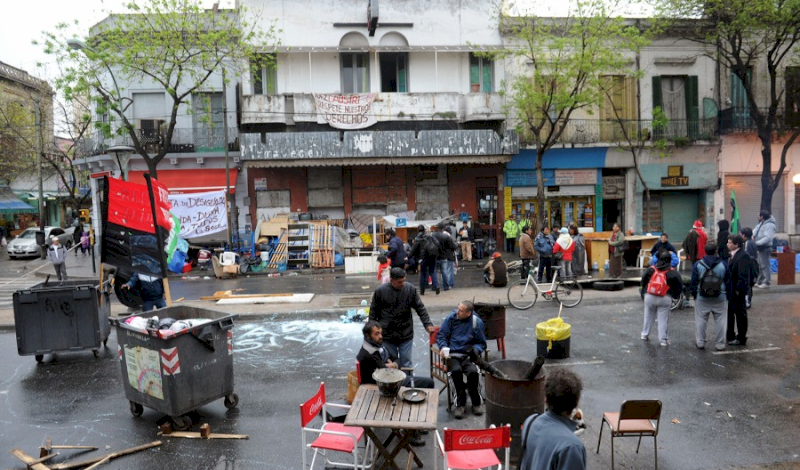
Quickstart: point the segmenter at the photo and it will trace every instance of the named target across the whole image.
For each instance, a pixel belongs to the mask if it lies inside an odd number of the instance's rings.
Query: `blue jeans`
[[[432,280],[432,288],[435,290],[439,288],[439,287],[436,271],[436,266],[437,264],[435,259],[429,260],[424,260],[421,262],[419,270],[420,274],[420,292],[424,293],[428,285],[428,277],[430,276]]]
[[[439,270],[442,274],[442,290],[448,290],[454,288],[454,262],[446,259],[439,259],[436,263]]]
[[[166,308],[166,302],[162,297],[161,299],[147,300],[143,300],[143,304],[142,309],[143,312],[147,312],[152,310],[155,308]]]
[[[478,259],[483,259],[484,257],[484,241],[482,240],[475,240],[475,251],[476,249],[475,257]]]
[[[412,355],[413,339],[398,344],[395,344],[384,341],[383,345],[389,355],[398,358],[397,361],[401,368],[412,368],[413,366]]]

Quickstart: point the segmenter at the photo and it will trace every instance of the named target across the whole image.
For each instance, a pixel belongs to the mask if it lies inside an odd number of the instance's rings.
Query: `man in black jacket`
[[[728,299],[727,318],[727,341],[729,345],[744,346],[747,340],[748,322],[746,304],[746,297],[756,273],[752,272],[752,262],[750,256],[745,252],[743,236],[737,235],[728,235],[727,248],[731,254],[728,264],[728,271],[730,283],[726,290]],[[738,326],[738,335],[736,331]]]
[[[438,242],[440,246],[440,256],[437,260],[437,268],[442,274],[442,290],[446,291],[454,288],[454,267],[456,259],[455,254],[457,246],[453,237],[445,232],[445,225],[440,223],[437,231],[433,231],[432,235]]]
[[[388,229],[385,234],[389,237],[388,248],[386,255],[391,263],[391,267],[405,268],[405,265],[407,256],[404,247],[403,241],[398,237],[393,229]]]
[[[385,347],[391,356],[398,357],[401,368],[412,368],[413,322],[411,310],[415,310],[426,329],[430,334],[435,328],[430,319],[426,309],[413,285],[406,283],[406,272],[401,268],[392,268],[390,272],[390,283],[381,285],[374,292],[370,308],[369,319],[377,321],[382,326]]]

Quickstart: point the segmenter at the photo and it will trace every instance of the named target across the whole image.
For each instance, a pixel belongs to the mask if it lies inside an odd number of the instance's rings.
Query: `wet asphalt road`
[[[694,316],[689,310],[674,313],[670,322],[671,345],[666,348],[640,340],[641,304],[636,302],[605,306],[586,306],[563,312],[572,329],[571,358],[547,363],[571,366],[584,380],[585,392],[581,403],[589,428],[583,436],[591,469],[610,468],[610,445],[606,429],[600,454],[594,454],[602,411],[616,411],[622,399],[658,398],[665,404],[659,440],[659,467],[663,469],[712,469],[800,460],[800,438],[795,428],[800,416],[800,295],[759,294],[752,310],[748,349],[731,350],[727,355],[698,350],[693,345]],[[195,431],[200,423],[210,423],[213,432],[250,434],[250,441],[207,441],[167,438],[160,448],[116,459],[103,468],[126,469],[190,468],[195,469],[301,469],[298,404],[315,393],[320,381],[325,381],[330,400],[344,397],[346,372],[353,369],[354,356],[360,344],[360,325],[339,323],[338,319],[321,317],[312,320],[239,322],[234,331],[235,392],[240,396],[239,409],[228,411],[220,399],[199,409]],[[155,441],[160,414],[147,408],[139,419],[129,413],[117,353],[117,341],[112,329],[108,350],[101,350],[98,360],[88,351],[45,356],[45,363],[38,366],[32,357],[17,357],[14,333],[0,333],[0,348],[7,353],[0,363],[0,423],[0,468],[25,468],[6,451],[17,446],[34,456],[47,436],[57,444],[98,445],[103,453]],[[535,324],[555,315],[555,311],[538,306],[527,312],[508,310],[506,345],[511,359],[531,359],[535,354]],[[652,468],[652,440],[644,439],[639,455],[635,453],[636,439],[617,440],[617,469]],[[422,325],[416,323],[415,357],[420,375],[429,371]],[[440,404],[438,426],[481,426],[484,420],[476,418],[457,423]],[[430,442],[422,454],[427,468],[434,468]],[[440,323],[445,312],[433,311],[434,323]],[[298,276],[298,282],[314,282],[311,276]],[[490,343],[491,359],[500,357]]]

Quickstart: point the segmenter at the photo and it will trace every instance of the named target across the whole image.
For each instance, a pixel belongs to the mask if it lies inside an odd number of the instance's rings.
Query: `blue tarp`
[[[0,213],[6,214],[27,213],[34,213],[38,212],[38,209],[22,201],[15,195],[11,189],[6,187],[7,188],[0,188]]]
[[[770,258],[770,264],[771,272],[773,273],[777,273],[778,271],[778,260],[774,258]],[[797,253],[795,259],[795,271],[796,273],[800,272],[800,253]]]

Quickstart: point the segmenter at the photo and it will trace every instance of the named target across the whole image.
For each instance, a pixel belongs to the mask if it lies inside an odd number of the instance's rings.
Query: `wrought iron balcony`
[[[224,128],[219,127],[215,128],[176,128],[167,149],[167,153],[195,153],[224,152],[225,147]],[[97,134],[93,137],[84,139],[78,143],[81,155],[92,156],[103,154],[107,148],[117,145],[133,146],[132,138],[128,135],[106,137]],[[137,130],[137,137],[149,153],[156,154],[164,143],[165,132],[158,132]],[[240,151],[238,128],[233,127],[228,129],[228,151]]]
[[[625,120],[621,122],[614,120],[570,119],[561,135],[556,141],[560,144],[609,144],[631,142],[642,140],[652,142],[662,139],[674,143],[716,139],[718,135],[718,124],[716,118],[700,120],[670,120],[666,124],[653,126],[653,120]],[[521,142],[532,143],[532,135],[528,129],[520,137]],[[544,139],[546,130],[541,133]]]
[[[757,124],[750,111],[750,108],[744,107],[731,107],[720,111],[720,133],[725,134],[740,132],[754,132],[757,128]],[[795,112],[791,110],[779,109],[779,114],[776,116],[774,130],[781,131],[795,129],[800,126],[800,112]],[[760,109],[762,115],[766,116],[770,112],[766,109]]]

